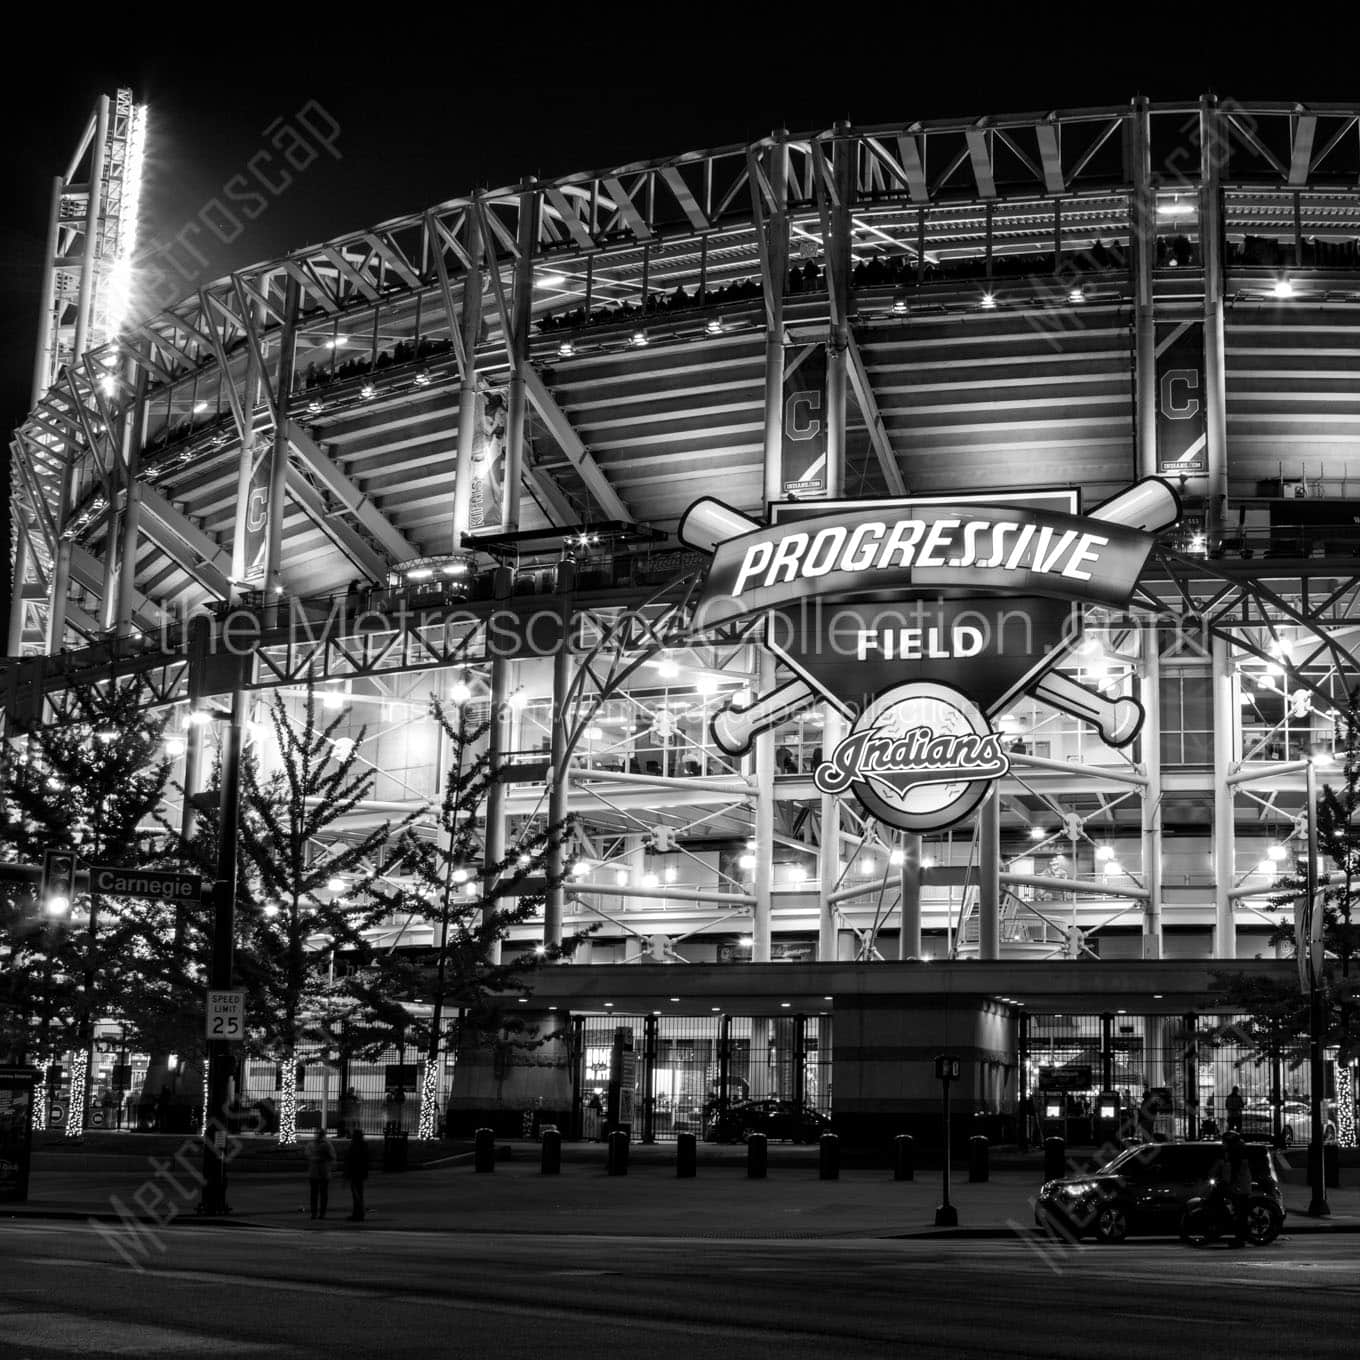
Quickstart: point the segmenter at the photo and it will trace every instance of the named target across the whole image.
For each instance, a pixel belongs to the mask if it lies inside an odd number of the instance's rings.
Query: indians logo
[[[907,683],[883,693],[856,723],[851,732],[814,771],[814,782],[821,791],[834,795],[850,789],[866,809],[885,822],[906,830],[924,830],[965,816],[985,794],[991,782],[1009,772],[1010,761],[980,711],[965,695],[947,686],[930,683]]]
[[[853,722],[848,736],[817,762],[813,782],[827,794],[849,790],[874,817],[901,830],[924,831],[950,826],[965,817],[1010,764],[991,723],[1024,694],[1089,723],[1110,746],[1124,746],[1136,736],[1144,714],[1136,699],[1091,689],[1055,667],[1079,638],[1086,605],[1127,607],[1158,532],[1179,518],[1179,498],[1168,482],[1145,477],[1091,512],[1080,515],[1075,491],[1026,491],[1002,499],[983,496],[920,497],[852,502],[794,501],[771,506],[771,522],[765,525],[710,497],[693,503],[677,528],[681,540],[714,555],[695,618],[695,632],[744,618],[760,619],[765,642],[794,676],[743,708],[729,705],[714,715],[712,733],[716,746],[733,756],[745,752],[757,734],[777,726],[820,697]]]

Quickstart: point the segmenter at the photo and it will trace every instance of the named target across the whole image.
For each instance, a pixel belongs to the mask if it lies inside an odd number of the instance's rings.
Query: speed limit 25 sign
[[[245,1021],[245,993],[238,990],[208,990],[207,995],[206,1020],[206,1034],[208,1039],[232,1042],[244,1039]]]

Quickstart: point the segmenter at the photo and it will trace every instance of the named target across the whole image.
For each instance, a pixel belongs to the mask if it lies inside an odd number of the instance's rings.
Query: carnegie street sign
[[[200,876],[169,871],[143,871],[106,866],[91,865],[89,869],[90,891],[117,896],[128,896],[177,902],[199,901],[202,894],[202,880]]]

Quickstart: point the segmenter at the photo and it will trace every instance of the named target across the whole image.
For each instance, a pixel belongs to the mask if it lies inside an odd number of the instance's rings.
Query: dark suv
[[[1035,1205],[1036,1224],[1071,1237],[1093,1234],[1099,1242],[1118,1243],[1131,1234],[1176,1234],[1188,1199],[1203,1192],[1213,1167],[1224,1155],[1220,1142],[1140,1144],[1126,1149],[1094,1173],[1044,1183]],[[1245,1146],[1253,1181],[1253,1193],[1271,1201],[1284,1219],[1285,1205],[1269,1147],[1251,1142]]]

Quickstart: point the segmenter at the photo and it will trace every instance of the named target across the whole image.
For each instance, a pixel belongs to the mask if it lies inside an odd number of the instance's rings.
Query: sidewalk
[[[914,1182],[895,1182],[886,1170],[845,1170],[837,1181],[820,1181],[810,1148],[772,1148],[768,1179],[752,1180],[745,1175],[744,1149],[716,1149],[691,1181],[676,1178],[671,1149],[634,1148],[627,1176],[606,1175],[604,1147],[597,1144],[568,1145],[560,1176],[541,1176],[537,1145],[519,1142],[491,1174],[476,1174],[467,1153],[404,1174],[374,1174],[367,1187],[368,1223],[377,1229],[724,1238],[958,1236],[1000,1237],[1033,1229],[1032,1205],[1042,1177],[1029,1170],[997,1169],[988,1183],[968,1184],[964,1168],[955,1167],[950,1196],[959,1213],[959,1229],[936,1230],[933,1216],[942,1196],[939,1170],[922,1171]],[[35,1171],[28,1205],[0,1206],[0,1224],[9,1217],[195,1222],[197,1191],[192,1173],[161,1161],[161,1171]],[[280,1227],[309,1226],[305,1172],[300,1163],[294,1172],[261,1171],[231,1176],[228,1197],[234,1212],[225,1223]],[[1287,1233],[1360,1232],[1360,1189],[1330,1190],[1330,1219],[1308,1219],[1306,1187],[1286,1186]],[[349,1192],[338,1177],[331,1184],[331,1211],[324,1231],[348,1231]]]

